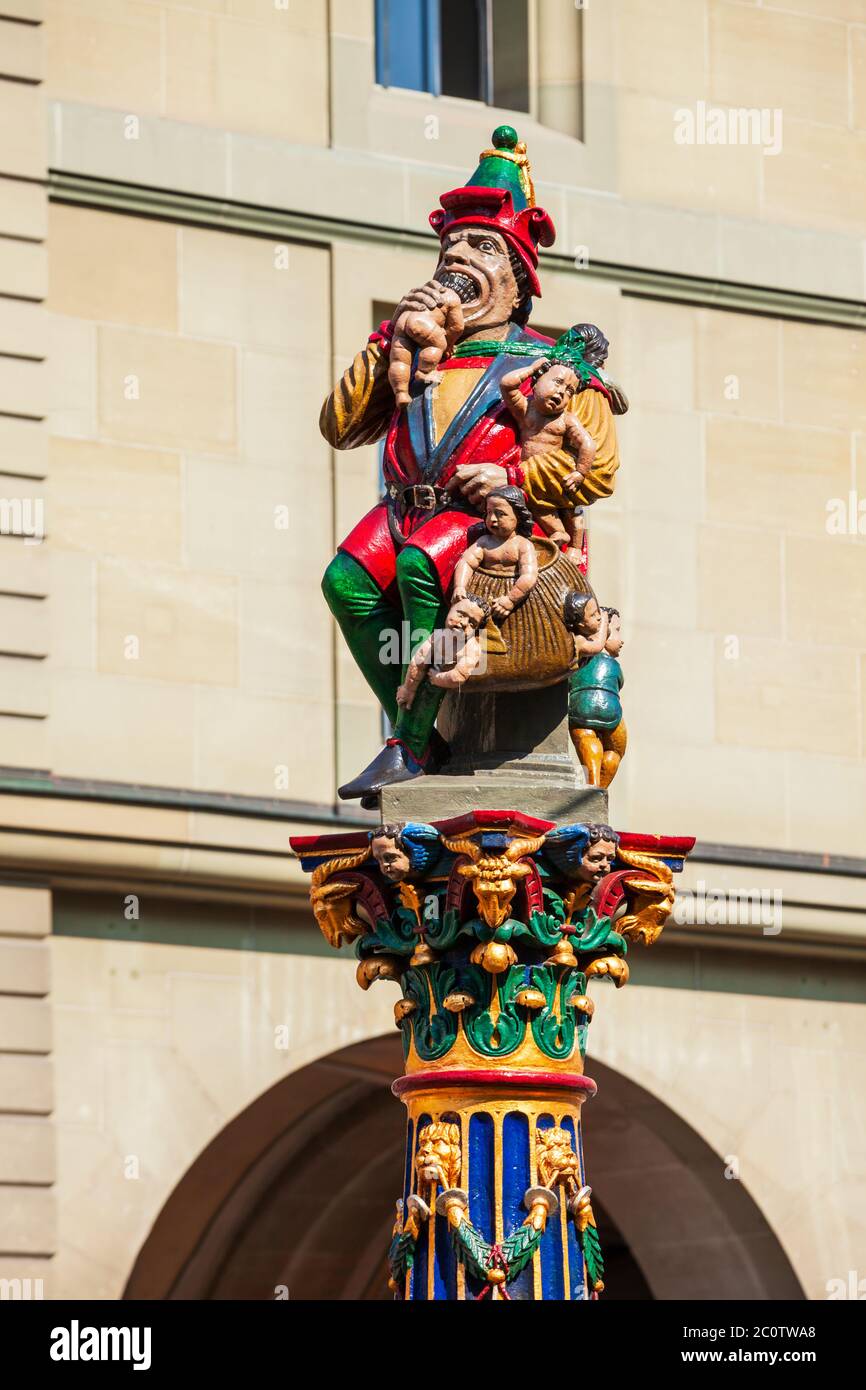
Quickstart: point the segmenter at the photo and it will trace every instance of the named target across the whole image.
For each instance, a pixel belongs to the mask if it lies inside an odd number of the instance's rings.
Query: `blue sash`
[[[452,420],[440,441],[436,442],[433,413],[434,385],[426,385],[411,401],[406,408],[409,436],[421,478],[433,482],[471,430],[491,408],[502,404],[500,384],[502,379],[518,362],[526,362],[526,357],[517,358],[504,353],[493,358]],[[505,341],[529,340],[530,336],[516,325],[510,325]],[[539,356],[543,355],[545,344],[539,341]]]

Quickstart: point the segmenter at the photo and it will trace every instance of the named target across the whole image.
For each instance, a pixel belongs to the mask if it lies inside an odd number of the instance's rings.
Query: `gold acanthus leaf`
[[[366,927],[352,912],[353,901],[357,891],[357,884],[333,880],[334,875],[359,867],[369,856],[369,848],[365,846],[361,849],[332,857],[314,869],[311,877],[310,900],[313,912],[321,931],[330,945],[335,948],[342,946],[345,939],[351,940],[364,934]]]
[[[421,922],[422,903],[417,887],[407,882],[402,882],[398,888],[398,896],[403,907],[413,912],[419,927]]]
[[[630,941],[651,945],[658,939],[672,910],[676,896],[671,868],[662,860],[650,854],[619,848],[618,858],[627,865],[641,871],[645,876],[631,876],[624,880],[629,910],[616,924],[617,930]]]

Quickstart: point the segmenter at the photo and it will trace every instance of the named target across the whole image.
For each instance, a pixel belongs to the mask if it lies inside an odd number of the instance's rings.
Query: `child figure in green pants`
[[[573,743],[590,785],[608,787],[615,776],[627,747],[627,732],[619,693],[625,680],[618,658],[623,646],[620,612],[614,608],[601,608],[593,596],[574,592],[565,599],[565,623],[574,634],[580,665],[571,677],[569,703],[569,729]]]

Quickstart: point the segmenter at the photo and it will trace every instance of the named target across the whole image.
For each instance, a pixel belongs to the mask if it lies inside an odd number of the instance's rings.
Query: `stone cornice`
[[[416,250],[429,248],[432,235],[387,225],[340,219],[106,179],[55,169],[49,173],[48,189],[52,201],[254,235],[287,238],[327,247],[336,242],[361,242]],[[550,269],[617,284],[625,295],[753,314],[866,330],[866,304],[857,300],[671,272],[650,268],[592,260],[579,269],[570,256],[545,252],[541,263]]]

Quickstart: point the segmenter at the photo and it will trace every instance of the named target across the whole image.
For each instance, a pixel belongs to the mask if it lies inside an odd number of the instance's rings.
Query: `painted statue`
[[[484,653],[479,636],[481,630],[490,618],[491,610],[485,599],[464,595],[458,596],[455,591],[453,604],[446,617],[443,628],[436,630],[416,649],[408,666],[405,678],[395,695],[399,709],[411,709],[419,687],[426,677],[433,685],[441,689],[458,689],[480,666]]]
[[[485,529],[464,552],[455,569],[453,583],[453,598],[458,599],[466,598],[473,575],[485,564],[514,570],[514,584],[510,590],[493,601],[492,608],[493,616],[500,620],[507,618],[517,604],[525,599],[537,583],[538,569],[536,550],[529,538],[533,531],[533,521],[520,488],[503,486],[489,493],[485,501]]]
[[[590,785],[609,787],[618,770],[627,745],[627,733],[620,696],[624,678],[618,658],[623,646],[621,615],[615,607],[600,608],[595,599],[584,595],[568,596],[567,621],[574,624],[575,640],[580,656],[578,669],[571,680],[568,713],[571,738]]]
[[[403,835],[404,826],[396,824],[382,824],[369,834],[370,852],[382,875],[389,883],[398,883],[407,878],[411,871],[411,858],[406,846]]]
[[[361,774],[339,789],[340,797],[372,800],[383,787],[438,769],[449,753],[434,724],[445,690],[426,680],[409,704],[397,704],[412,652],[402,652],[400,663],[382,660],[384,638],[406,621],[417,646],[441,626],[449,610],[455,566],[473,542],[487,496],[503,487],[519,488],[534,519],[535,535],[544,537],[538,516],[569,515],[611,494],[619,461],[614,418],[625,400],[600,367],[607,343],[594,325],[580,325],[555,345],[528,326],[534,298],[542,293],[537,273],[540,248],[554,243],[553,220],[536,203],[525,150],[511,127],[500,127],[467,185],[445,193],[430,221],[441,242],[438,262],[428,283],[409,291],[348,367],[322,408],[320,426],[325,439],[339,451],[384,440],[385,495],[344,539],[323,580],[323,591],[353,656],[394,726],[393,736]],[[529,449],[502,391],[503,379],[542,356],[575,369],[582,389],[571,392],[561,430],[540,452]],[[587,471],[574,486],[581,446],[588,461],[585,433],[595,450]]]
[[[562,479],[563,493],[572,500],[570,505],[560,511],[544,508],[537,511],[535,518],[543,531],[558,544],[567,546],[573,558],[579,562],[584,528],[582,512],[573,505],[576,491],[589,474],[595,457],[596,446],[592,436],[569,407],[580,386],[580,378],[566,361],[552,363],[545,357],[507,374],[502,383],[502,395],[518,426],[521,443],[521,460],[525,461],[562,447],[574,456],[574,470]],[[529,381],[532,393],[527,396],[523,387]]]
[[[460,299],[456,291],[445,286],[440,304],[425,310],[407,309],[395,319],[389,356],[389,380],[397,406],[402,409],[411,402],[410,386],[413,379],[426,383],[434,382],[436,369],[446,353],[452,350],[463,329],[464,321]]]
[[[510,126],[499,128],[467,185],[444,194],[430,221],[441,242],[433,278],[405,295],[348,368],[321,410],[321,432],[337,450],[384,441],[384,496],[345,538],[324,577],[323,591],[353,656],[394,726],[381,752],[338,794],[375,807],[384,788],[439,770],[450,754],[436,723],[442,698],[454,745],[537,697],[543,717],[562,734],[567,684],[569,732],[591,788],[607,788],[624,755],[620,612],[595,596],[586,573],[585,509],[611,494],[619,462],[614,417],[628,409],[624,394],[606,372],[608,341],[594,324],[576,324],[552,343],[529,327],[540,249],[554,242],[553,223],[535,201],[525,150]],[[675,903],[674,882],[694,839],[617,831],[608,822],[606,793],[577,786],[565,796],[540,752],[537,767],[447,778],[405,797],[419,819],[397,820],[400,796],[382,798],[379,824],[293,839],[320,929],[331,947],[353,946],[359,987],[398,987],[392,1013],[402,1041],[404,1073],[391,1088],[407,1107],[406,1155],[388,1254],[388,1283],[395,1297],[415,1301],[590,1301],[604,1291],[604,1263],[584,1160],[581,1111],[597,1090],[584,1068],[597,984],[626,985],[630,949],[655,943]],[[452,790],[455,804],[444,818],[426,820]],[[395,633],[412,632],[410,651],[395,650]],[[520,798],[531,788],[536,811],[520,810]]]

